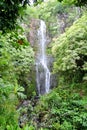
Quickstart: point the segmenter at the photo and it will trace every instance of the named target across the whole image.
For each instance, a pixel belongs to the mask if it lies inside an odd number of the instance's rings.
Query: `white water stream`
[[[38,48],[39,48],[37,57],[36,66],[36,79],[38,92],[39,96],[41,94],[48,93],[50,88],[50,72],[47,65],[47,59],[48,61],[46,54],[45,50],[46,52],[46,38],[47,40],[46,35],[46,27],[45,22],[41,20],[40,23],[40,28],[38,30],[38,39],[39,37],[38,44]]]
[[[32,6],[34,4],[34,0],[29,0],[30,5]]]

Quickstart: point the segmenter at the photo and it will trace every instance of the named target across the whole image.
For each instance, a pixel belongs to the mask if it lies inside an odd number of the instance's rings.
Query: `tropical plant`
[[[24,94],[24,87],[23,81],[24,77],[21,78],[21,82],[22,82],[21,84],[19,80],[21,74],[24,73],[24,76],[29,75],[30,70],[34,62],[33,58],[34,54],[32,49],[29,44],[27,40],[23,34],[23,29],[21,32],[21,29],[17,29],[19,30],[13,30],[13,31],[8,33],[2,34],[2,32],[0,32],[0,48],[1,46],[0,53],[0,129],[4,130],[5,129],[14,129],[16,130],[18,126],[18,114],[16,110],[16,108],[18,104],[18,100],[21,99],[23,100],[26,96]]]
[[[74,23],[73,26],[70,27],[65,33],[60,36],[60,38],[55,39],[53,49],[52,47],[52,51],[56,59],[55,58],[54,66],[54,70],[55,72],[59,72],[63,77],[63,74],[65,78],[64,78],[66,82],[70,81],[81,82],[86,74],[86,70],[87,54],[87,49],[86,40],[87,42],[86,34],[87,36],[86,22],[87,18],[85,14],[84,16],[83,16]]]
[[[86,120],[87,116],[86,101],[87,98],[83,96],[83,97],[81,96],[79,92],[74,92],[74,90],[69,88],[62,88],[60,87],[54,90],[49,94],[41,97],[39,101],[35,107],[33,112],[31,112],[31,117],[29,117],[30,122],[34,124],[35,128],[41,130],[41,129],[44,130],[77,130],[81,129],[82,130],[84,129],[85,130],[87,129],[87,123],[86,125],[87,119]],[[32,117],[33,116],[35,117]]]

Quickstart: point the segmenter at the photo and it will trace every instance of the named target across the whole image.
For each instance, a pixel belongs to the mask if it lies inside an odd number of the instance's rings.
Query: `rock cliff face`
[[[40,21],[39,19],[31,19],[31,21],[29,27],[30,30],[27,36],[28,39],[32,47],[37,48],[37,44],[38,40],[37,31],[39,27]]]
[[[38,49],[38,33],[37,35],[40,24],[40,19],[31,19],[31,21],[29,25],[29,29],[30,29],[29,33],[27,34],[27,38],[31,45],[35,51]],[[47,39],[46,44],[49,44],[51,41],[51,36],[50,38],[47,30],[46,35],[47,33],[47,37],[46,41]]]

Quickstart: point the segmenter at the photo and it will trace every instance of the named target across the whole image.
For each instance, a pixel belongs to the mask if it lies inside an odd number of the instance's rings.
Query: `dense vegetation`
[[[85,13],[81,18],[74,23],[65,33],[60,36],[60,38],[55,39],[55,43],[52,50],[54,55],[55,55],[56,59],[55,64],[54,62],[54,67],[55,71],[57,71],[61,73],[64,77],[64,81],[66,82],[70,81],[68,82],[75,83],[81,83],[84,79],[86,83],[86,74],[87,66],[86,68],[87,62],[87,55],[86,36],[87,35],[86,22],[87,18]]]
[[[59,87],[49,94],[44,97],[42,97],[32,113],[32,116],[29,116],[30,122],[34,125],[35,129],[46,130],[80,130],[86,130],[87,128],[87,112],[86,103],[87,97],[82,97],[81,93],[75,92],[77,91],[70,88],[66,89],[68,88],[63,87]]]
[[[54,0],[46,2],[46,3],[41,0],[36,1],[40,5],[36,6],[29,7],[25,5],[26,1],[18,0],[14,2],[13,0],[7,1],[1,0],[0,3],[0,63],[0,130],[22,130],[20,129],[27,130],[87,130],[87,94],[86,96],[87,90],[87,25],[87,12],[85,6],[87,2],[78,0],[74,1],[62,0]],[[51,44],[49,44],[48,53],[53,55],[54,59],[53,68],[53,73],[55,73],[58,81],[56,88],[50,91],[50,93],[40,97],[39,101],[34,102],[35,90],[35,85],[33,69],[34,65],[34,52],[30,44],[25,35],[27,32],[27,28],[23,29],[23,25],[21,25],[21,21],[29,27],[31,19],[41,19],[45,21],[47,26],[48,33],[51,40]],[[18,119],[19,121],[19,116],[28,113],[28,121],[24,122],[23,126],[19,124]],[[27,106],[19,108],[21,102],[28,98],[31,100]],[[74,6],[79,6],[80,13],[76,12],[78,8]],[[60,23],[63,21],[63,28]]]
[[[18,13],[20,9],[20,2],[23,2],[21,1],[12,1],[2,1],[4,0],[0,1],[0,43],[0,129],[3,130],[7,129],[8,130],[12,130],[12,129],[16,130],[19,128],[18,123],[18,119],[19,115],[16,109],[20,101],[26,98],[24,87],[32,86],[29,80],[29,74],[31,70],[31,67],[34,63],[34,54],[33,50],[30,46],[30,44],[25,37],[23,28],[16,24],[17,20],[17,16],[18,17],[20,13]]]
[[[32,65],[34,61],[33,58],[34,54],[32,49],[27,41],[21,32],[17,30],[17,32],[14,31],[9,33],[4,34],[3,35],[1,31],[0,34],[0,48],[1,46],[0,53],[0,126],[1,124],[0,129],[4,130],[7,126],[17,123],[17,120],[14,118],[18,118],[16,116],[16,106],[18,103],[18,98],[21,99],[25,98],[26,96],[23,94],[24,90],[23,85],[24,87],[24,81],[26,85],[26,80],[24,80],[24,77],[28,78],[27,77],[27,76],[30,71]]]

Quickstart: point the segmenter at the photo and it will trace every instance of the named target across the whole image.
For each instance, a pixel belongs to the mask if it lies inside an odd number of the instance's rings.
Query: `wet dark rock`
[[[19,118],[19,122],[18,120],[20,128],[23,128],[27,123],[28,125],[29,120],[30,122],[32,118],[33,120],[37,121],[36,117],[32,114],[34,112],[34,108],[37,104],[39,100],[39,96],[36,96],[34,97],[30,100],[24,100],[20,105],[17,110],[18,110],[20,114]]]

